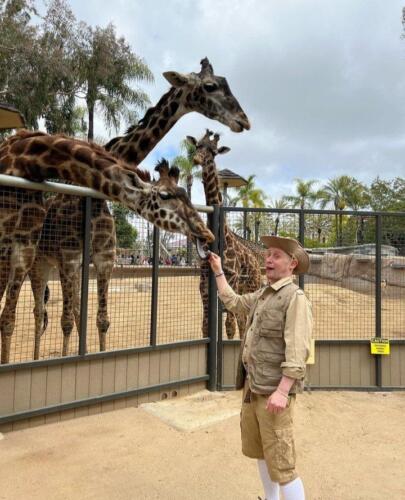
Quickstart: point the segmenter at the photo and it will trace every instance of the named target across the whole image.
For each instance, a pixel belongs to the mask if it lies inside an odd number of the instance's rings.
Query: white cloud
[[[232,152],[218,160],[219,168],[230,168],[244,177],[256,173],[257,184],[274,199],[292,189],[294,178],[323,179],[342,174],[354,175],[364,182],[369,182],[378,174],[388,178],[403,174],[405,138],[405,40],[401,39],[402,30],[401,17],[403,3],[398,0],[270,0],[154,0],[150,2],[122,0],[114,3],[91,0],[85,3],[74,0],[72,6],[76,16],[90,24],[104,25],[113,20],[119,34],[124,35],[138,54],[144,57],[155,74],[156,83],[146,87],[154,103],[169,86],[160,73],[169,69],[185,72],[198,71],[200,58],[209,56],[216,73],[226,76],[233,92],[251,119],[252,130],[241,134],[234,134],[221,125],[195,114],[184,117],[145,160],[147,168],[165,152],[175,150],[186,134],[200,136],[207,126],[223,133],[222,142],[232,148]],[[198,190],[196,202],[202,203],[202,191]]]

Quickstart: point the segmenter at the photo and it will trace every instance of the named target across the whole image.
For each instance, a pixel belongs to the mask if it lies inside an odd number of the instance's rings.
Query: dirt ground
[[[108,500],[151,499],[184,500],[256,500],[262,493],[255,462],[242,456],[240,449],[239,426],[239,393],[220,393],[220,403],[204,397],[173,400],[154,404],[165,406],[177,404],[178,416],[190,410],[203,426],[193,430],[179,430],[143,408],[130,408],[6,434],[0,442],[0,500],[50,499],[54,500],[87,499]],[[299,472],[304,482],[308,500],[380,500],[405,498],[405,427],[403,423],[405,408],[405,393],[312,392],[300,396],[296,408],[296,436]],[[211,417],[220,412],[225,419],[215,423]]]
[[[335,338],[340,339],[370,338],[374,336],[375,326],[375,302],[372,283],[366,283],[363,290],[354,290],[342,287],[336,281],[310,282],[304,286],[313,306],[314,320],[314,338],[319,339]],[[151,299],[151,280],[147,278],[118,278],[111,279],[109,292],[108,307],[111,323],[107,338],[107,349],[119,349],[149,345]],[[178,277],[164,277],[159,279],[157,338],[159,343],[164,343],[201,338],[202,305],[199,290],[199,276],[180,276]],[[32,311],[34,306],[29,282],[25,282],[18,302],[16,326],[11,346],[11,361],[31,360],[34,346],[34,319]],[[49,323],[48,328],[42,338],[40,356],[44,359],[61,356],[62,338],[60,319],[62,308],[62,298],[59,281],[50,281],[51,294],[48,306]],[[398,287],[390,287],[390,291],[384,290],[382,301],[382,328],[384,337],[400,339],[405,337],[405,315],[403,305],[405,297],[405,291]],[[98,335],[96,325],[97,302],[96,283],[92,278],[89,285],[88,320],[88,352],[98,352]],[[78,339],[75,328],[71,336],[70,349],[71,354],[77,353]]]

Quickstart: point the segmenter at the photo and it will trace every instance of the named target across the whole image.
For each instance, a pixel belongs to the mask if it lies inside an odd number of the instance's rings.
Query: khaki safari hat
[[[282,250],[288,254],[288,255],[293,256],[298,260],[298,264],[294,270],[293,274],[303,274],[307,272],[310,264],[309,255],[298,241],[292,238],[287,237],[271,236],[262,236],[261,240],[267,248],[278,248]]]

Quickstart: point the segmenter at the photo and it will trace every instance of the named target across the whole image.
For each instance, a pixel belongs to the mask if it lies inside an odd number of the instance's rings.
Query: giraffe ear
[[[197,140],[192,136],[186,136],[186,140],[192,145],[196,147],[197,145]]]
[[[224,146],[223,146],[218,149],[218,154],[224,154],[228,153],[231,149],[231,148]]]
[[[191,79],[187,75],[172,71],[167,71],[169,72],[164,72],[163,75],[170,84],[175,87],[182,87],[186,85],[190,80]]]

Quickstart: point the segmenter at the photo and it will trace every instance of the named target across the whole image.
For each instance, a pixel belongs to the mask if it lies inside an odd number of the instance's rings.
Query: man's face
[[[297,264],[297,260],[293,258],[285,252],[279,248],[275,248],[269,247],[266,253],[265,265],[266,263],[266,275],[270,284],[272,284],[281,279],[292,275],[293,271]]]

